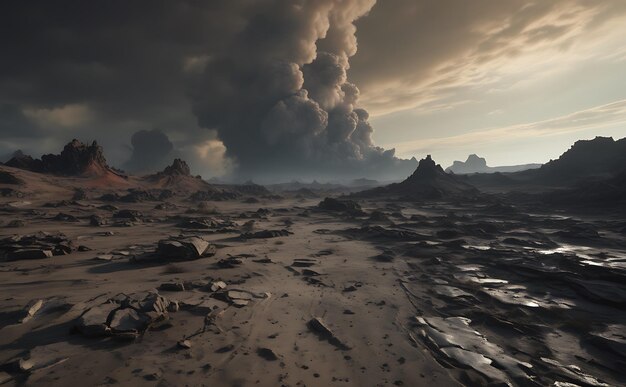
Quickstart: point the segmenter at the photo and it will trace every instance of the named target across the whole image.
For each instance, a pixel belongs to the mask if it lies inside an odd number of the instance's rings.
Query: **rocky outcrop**
[[[355,196],[371,197],[372,196],[396,196],[414,200],[420,200],[437,199],[449,197],[467,197],[474,196],[479,192],[476,188],[458,179],[453,175],[446,173],[429,155],[420,161],[418,167],[412,175],[402,182],[372,189],[355,194]]]
[[[525,171],[528,176],[541,181],[565,181],[582,180],[590,178],[609,178],[615,176],[623,171],[626,166],[626,138],[615,141],[612,137],[597,137],[592,140],[581,140],[574,143],[571,148],[561,155],[558,159],[550,161],[537,170],[531,171]]]
[[[44,155],[39,159],[35,159],[18,151],[5,165],[16,168],[42,173],[48,173],[66,176],[97,176],[109,173],[119,174],[109,167],[104,156],[102,147],[95,141],[89,146],[75,139],[64,147],[60,154],[50,154]]]
[[[187,163],[183,160],[176,158],[171,165],[166,167],[163,171],[159,172],[152,177],[156,178],[160,178],[168,176],[191,176],[190,168]]]

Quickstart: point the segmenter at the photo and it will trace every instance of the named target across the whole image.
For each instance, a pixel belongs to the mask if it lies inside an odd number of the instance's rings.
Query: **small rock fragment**
[[[21,319],[20,323],[25,323],[32,319],[35,314],[41,309],[44,304],[43,300],[39,299],[29,304],[28,308],[27,308],[25,316]]]
[[[269,361],[274,361],[279,360],[277,356],[271,349],[267,348],[258,348],[257,350],[257,354],[262,358]]]
[[[317,334],[320,338],[328,341],[333,345],[340,349],[345,350],[350,350],[351,348],[346,344],[336,337],[332,331],[325,323],[321,318],[315,317],[308,322],[308,326],[310,330]]]
[[[164,283],[159,286],[159,290],[168,291],[184,291],[186,290],[183,282],[173,282],[171,283]]]

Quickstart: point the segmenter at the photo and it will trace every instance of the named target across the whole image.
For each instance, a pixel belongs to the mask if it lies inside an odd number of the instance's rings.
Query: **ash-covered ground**
[[[342,196],[334,187],[333,195],[315,190],[272,192],[260,186],[212,186],[191,175],[180,160],[164,172],[143,178],[106,173],[79,177],[57,176],[2,166],[0,262],[0,384],[7,385],[65,386],[70,384],[93,385],[369,386],[406,385],[616,386],[626,384],[626,218],[621,204],[591,207],[554,204],[553,195],[516,197],[509,194],[484,193],[448,174],[427,157],[406,182]]]

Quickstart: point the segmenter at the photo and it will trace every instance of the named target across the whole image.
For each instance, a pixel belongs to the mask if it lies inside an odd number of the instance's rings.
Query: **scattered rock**
[[[29,260],[34,259],[42,259],[49,258],[53,256],[52,250],[34,249],[19,249],[13,251],[6,256],[10,260],[21,260],[25,259]]]
[[[111,316],[109,326],[114,336],[118,336],[120,338],[133,340],[139,336],[139,333],[145,330],[151,320],[147,315],[141,314],[136,310],[132,308],[116,309]]]
[[[320,337],[320,339],[326,340],[333,345],[342,350],[350,350],[351,348],[346,344],[338,338],[337,338],[333,332],[325,323],[320,317],[315,317],[308,322],[308,328]]]
[[[291,266],[296,267],[310,267],[318,263],[318,261],[313,259],[305,258],[297,258],[299,259],[294,259],[294,261]]]
[[[245,233],[241,235],[242,238],[249,239],[260,239],[280,237],[288,236],[292,233],[284,229],[279,230],[265,230],[252,233]]]
[[[107,224],[106,220],[100,216],[96,215],[91,215],[89,219],[90,223],[90,226],[97,227],[102,226]]]
[[[129,220],[135,222],[140,221],[144,217],[143,216],[140,211],[124,209],[126,210],[120,210],[115,213],[114,214],[112,218]]]
[[[6,224],[6,226],[4,227],[11,228],[20,228],[25,226],[27,224],[23,221],[18,219],[15,219]]]
[[[355,216],[361,216],[366,214],[362,210],[360,205],[356,202],[352,200],[344,199],[339,199],[331,198],[327,197],[322,201],[318,204],[318,208],[322,210],[333,212],[343,212]]]
[[[164,283],[159,286],[159,290],[166,291],[186,291],[184,283],[180,282],[172,282],[170,283]]]
[[[242,264],[243,262],[242,260],[234,257],[227,257],[229,258],[221,259],[216,263],[217,267],[224,269],[227,269],[234,268]]]
[[[352,284],[345,287],[344,287],[343,291],[346,292],[353,292],[357,290],[364,285],[360,282],[357,281]]]
[[[78,222],[79,220],[75,216],[68,214],[64,213],[60,213],[51,219],[56,221],[73,222]]]
[[[218,281],[211,283],[210,289],[212,292],[216,292],[226,288],[227,286],[227,284],[225,282],[221,281]]]
[[[262,358],[269,361],[274,361],[278,360],[278,357],[271,349],[267,348],[258,348],[257,350],[257,354]]]
[[[226,353],[231,351],[234,349],[234,345],[230,344],[216,350],[215,352],[218,353]]]
[[[159,241],[156,253],[158,257],[171,260],[190,260],[208,256],[214,255],[216,251],[216,247],[207,241],[199,237],[188,237],[186,238],[172,238]]]
[[[44,300],[40,299],[30,303],[25,312],[25,316],[21,319],[20,323],[25,323],[32,319],[37,312],[41,309],[44,304]]]
[[[54,255],[63,255],[71,253],[73,249],[73,243],[62,234],[53,235],[48,233],[40,232],[41,233],[18,236],[11,236],[0,240],[0,257],[4,256],[7,260],[36,259],[43,259],[48,258]]]
[[[161,203],[155,206],[155,210],[174,210],[178,209],[178,205],[177,207],[175,204],[168,202],[163,202],[165,203]]]
[[[141,335],[150,326],[164,321],[169,318],[169,312],[178,310],[178,308],[171,308],[172,302],[155,292],[150,292],[146,295],[127,296],[121,294],[101,304],[91,307],[84,311],[74,324],[75,329],[84,335],[89,337],[112,336],[118,339],[133,340]]]

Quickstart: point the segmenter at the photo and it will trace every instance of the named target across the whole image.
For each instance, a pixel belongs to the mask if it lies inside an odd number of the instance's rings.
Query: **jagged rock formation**
[[[504,172],[502,173],[511,172],[517,172],[530,169],[535,169],[541,167],[541,164],[529,164],[509,166],[490,167],[488,166],[485,158],[480,157],[475,154],[470,154],[465,162],[459,161],[454,161],[452,166],[446,168],[445,172],[449,173],[460,174],[489,173]]]
[[[402,182],[372,189],[356,194],[356,196],[398,196],[420,200],[427,199],[437,199],[447,197],[475,196],[478,192],[476,188],[466,183],[461,181],[454,176],[445,172],[440,165],[436,164],[429,154],[425,159],[420,160],[418,167],[412,175]]]
[[[151,175],[146,176],[144,179],[160,188],[166,188],[173,189],[180,191],[190,192],[194,191],[205,190],[211,186],[199,176],[192,176],[189,165],[183,160],[178,158],[173,161],[171,165],[167,166],[164,170]]]
[[[190,168],[187,163],[183,160],[176,158],[171,165],[166,167],[163,171],[156,174],[156,176],[162,177],[165,176],[191,176]]]
[[[31,156],[25,155],[21,152],[17,152],[12,159],[8,161],[5,165],[16,168],[42,173],[48,173],[67,176],[99,176],[108,173],[112,173],[120,175],[108,166],[101,147],[94,141],[91,145],[87,145],[75,139],[65,146],[61,153],[57,155],[53,154],[44,155],[39,159],[33,159]]]

